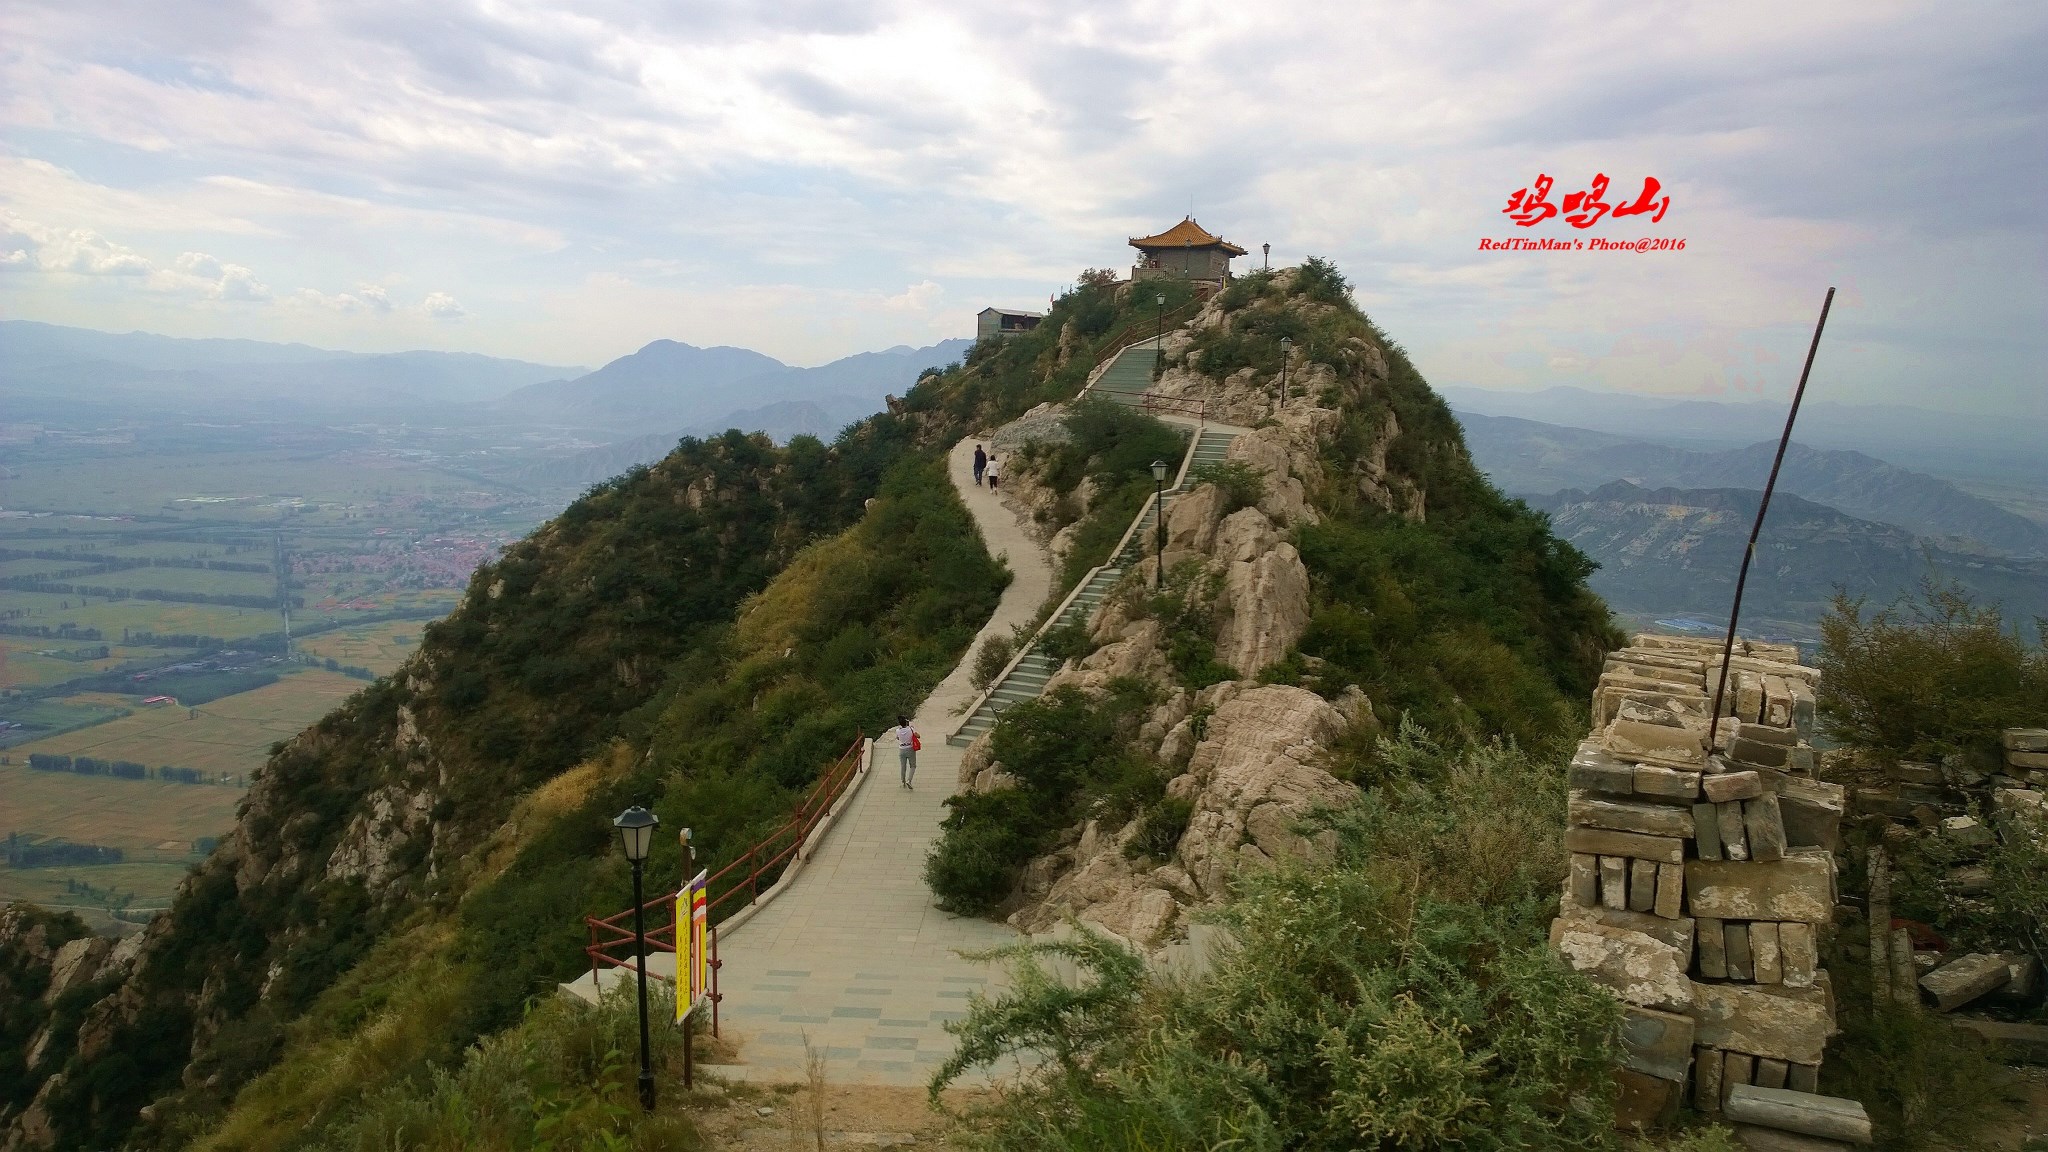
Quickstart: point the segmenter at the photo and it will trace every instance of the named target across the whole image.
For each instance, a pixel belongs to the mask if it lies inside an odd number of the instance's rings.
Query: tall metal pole
[[[1163,588],[1163,553],[1166,535],[1163,517],[1163,478],[1155,474],[1155,495],[1156,557],[1156,578],[1155,587]]]
[[[633,889],[640,1038],[640,1067],[638,1081],[640,1100],[643,1110],[651,1112],[655,1106],[655,1088],[650,1061],[650,1044],[646,984],[646,955],[642,886],[643,862],[635,858],[632,862]]]
[[[1747,577],[1761,529],[1803,397],[1836,289],[1831,286],[1827,291],[1765,488],[1740,566],[1713,704],[1707,748],[1710,755],[1715,745],[1732,654]]]

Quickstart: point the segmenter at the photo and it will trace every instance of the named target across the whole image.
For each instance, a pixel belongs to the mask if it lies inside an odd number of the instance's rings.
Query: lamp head
[[[1284,355],[1290,351],[1292,346],[1292,341],[1291,337],[1282,336],[1279,341],[1280,348]]]
[[[1165,479],[1170,466],[1163,460],[1155,460],[1151,465],[1151,471],[1156,481],[1161,482]]]
[[[1162,308],[1167,298],[1162,294],[1160,294],[1155,297],[1155,304]]]
[[[615,818],[614,826],[619,830],[625,855],[630,861],[639,862],[646,860],[651,848],[654,828],[659,824],[658,817],[642,807],[635,805]]]

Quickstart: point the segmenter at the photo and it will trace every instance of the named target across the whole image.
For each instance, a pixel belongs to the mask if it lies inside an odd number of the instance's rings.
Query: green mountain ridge
[[[875,732],[921,698],[962,656],[1005,582],[945,477],[941,456],[957,440],[1079,391],[1099,353],[1149,332],[1153,295],[1085,279],[1032,334],[976,346],[958,368],[928,372],[900,403],[825,443],[800,435],[783,447],[738,433],[684,442],[660,461],[604,482],[474,576],[455,614],[431,627],[408,663],[273,752],[228,837],[148,930],[131,963],[65,994],[43,1058],[0,1079],[0,1116],[29,1147],[300,1148],[351,1141],[362,1116],[473,1057],[480,1039],[514,1034],[533,999],[584,968],[582,916],[624,908],[628,883],[607,820],[627,803],[648,803],[669,827],[696,827],[700,861],[716,868],[768,829],[858,731]],[[1583,584],[1584,559],[1549,535],[1540,516],[1494,491],[1473,469],[1450,413],[1399,351],[1356,311],[1333,268],[1312,261],[1312,274],[1241,282],[1203,363],[1275,376],[1280,335],[1293,334],[1335,412],[1324,454],[1326,522],[1301,543],[1315,586],[1315,615],[1299,648],[1273,675],[1330,697],[1363,683],[1391,726],[1411,714],[1475,742],[1520,727],[1533,740],[1572,720],[1614,634]],[[677,846],[662,836],[651,867],[673,874]],[[42,1034],[42,1023],[8,1022],[5,1043]],[[1400,514],[1372,500],[1389,488],[1405,493]],[[1168,284],[1169,308],[1187,299],[1186,285]]]

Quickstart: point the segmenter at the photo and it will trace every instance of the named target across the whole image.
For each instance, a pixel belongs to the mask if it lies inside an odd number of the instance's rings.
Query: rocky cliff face
[[[1329,699],[1301,687],[1260,682],[1260,675],[1294,653],[1311,619],[1311,579],[1295,533],[1324,519],[1318,500],[1357,501],[1416,522],[1427,518],[1424,479],[1389,465],[1389,450],[1403,429],[1386,395],[1391,386],[1386,355],[1367,331],[1349,332],[1336,359],[1294,365],[1287,403],[1280,404],[1272,375],[1247,367],[1215,380],[1185,356],[1205,332],[1225,327],[1232,313],[1220,296],[1167,341],[1170,361],[1157,390],[1206,403],[1211,422],[1243,428],[1227,450],[1235,481],[1197,483],[1167,509],[1164,565],[1189,602],[1179,621],[1198,621],[1229,679],[1195,688],[1179,680],[1169,655],[1174,626],[1143,606],[1151,564],[1128,576],[1091,625],[1092,652],[1053,676],[1046,691],[1070,685],[1100,697],[1113,681],[1134,677],[1156,685],[1160,698],[1138,733],[1142,752],[1174,771],[1165,793],[1188,810],[1186,828],[1167,860],[1127,852],[1144,821],[1138,816],[1110,828],[1093,819],[1071,830],[1059,848],[1029,864],[1007,920],[1028,934],[1053,931],[1069,916],[1155,954],[1185,932],[1188,910],[1221,901],[1236,870],[1319,850],[1297,827],[1314,812],[1350,801],[1358,790],[1330,773],[1329,752],[1349,731],[1374,722],[1369,702],[1355,686]],[[963,757],[962,786],[983,791],[1009,786],[986,735]],[[1297,299],[1277,306],[1307,324],[1342,313],[1336,306]],[[1372,432],[1362,444],[1339,442],[1349,416],[1369,420]],[[1028,504],[1050,498],[1027,487],[1018,493]],[[1015,439],[1046,422],[1005,430]],[[1248,475],[1257,498],[1242,505]]]

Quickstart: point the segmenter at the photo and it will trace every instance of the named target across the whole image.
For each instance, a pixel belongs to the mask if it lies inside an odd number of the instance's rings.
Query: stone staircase
[[[1148,549],[1154,548],[1158,503],[1149,499],[1105,564],[1091,570],[988,691],[971,705],[965,719],[947,739],[951,746],[964,747],[992,728],[998,716],[1016,703],[1037,698],[1060,665],[1042,649],[1044,637],[1052,629],[1091,620],[1103,600],[1128,571],[1146,561]],[[1197,425],[1174,486],[1166,492],[1166,505],[1188,486],[1190,472],[1206,464],[1221,463],[1241,429]],[[1131,353],[1128,349],[1095,384],[1095,390],[1104,390],[1103,385]],[[1150,384],[1149,367],[1144,368],[1139,392]],[[1144,349],[1148,360],[1152,350]]]
[[[1096,379],[1089,390],[1131,407],[1144,407],[1143,395],[1153,387],[1153,374],[1159,355],[1157,341],[1148,339],[1123,349]]]

